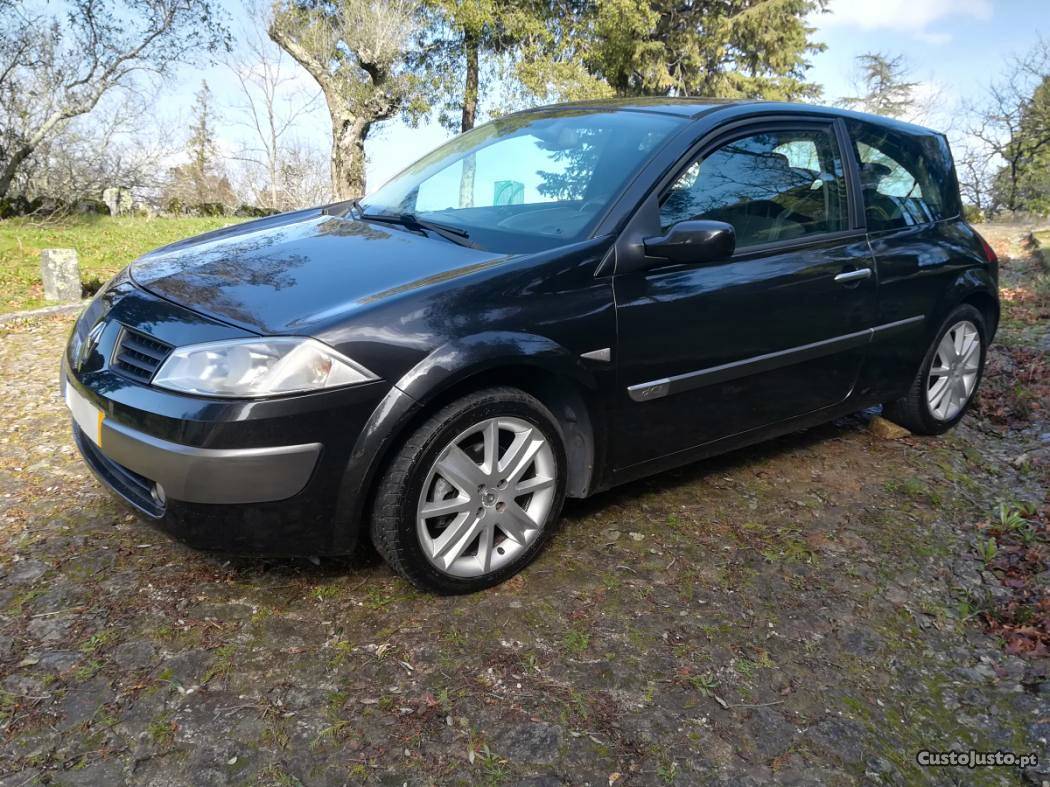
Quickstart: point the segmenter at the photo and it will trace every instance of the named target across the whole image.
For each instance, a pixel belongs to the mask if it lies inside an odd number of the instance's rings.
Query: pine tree
[[[192,111],[193,119],[187,146],[190,157],[187,173],[193,185],[193,202],[199,204],[209,202],[209,176],[212,172],[216,155],[216,144],[214,136],[215,118],[212,102],[212,93],[206,81],[202,81],[199,89],[196,94]]]
[[[186,164],[174,167],[170,170],[165,196],[168,209],[174,212],[190,211],[195,213],[214,214],[229,210],[235,206],[237,201],[219,153],[215,135],[218,118],[213,105],[212,93],[206,82],[202,81],[194,101],[189,136],[186,143],[186,150],[189,160]]]
[[[804,81],[809,65],[807,56],[825,48],[811,39],[814,29],[806,23],[810,14],[824,10],[828,0],[697,0],[684,4],[676,0],[651,0],[642,4],[633,0],[550,0],[544,12],[549,23],[547,39],[533,41],[533,50],[524,55],[519,76],[538,95],[557,93],[568,96],[613,94],[622,96],[671,95],[788,100],[818,97],[820,87]]]
[[[877,52],[860,54],[856,59],[859,73],[859,86],[864,92],[860,96],[841,99],[840,103],[844,106],[862,111],[889,117],[906,117],[915,106],[916,100],[913,92],[919,83],[907,80],[908,68],[902,55],[892,56]]]

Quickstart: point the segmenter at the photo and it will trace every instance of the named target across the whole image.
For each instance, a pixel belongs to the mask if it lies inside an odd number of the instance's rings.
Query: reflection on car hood
[[[132,264],[131,275],[136,284],[162,297],[233,324],[264,334],[308,334],[341,318],[355,308],[498,264],[508,258],[504,255],[476,250],[393,227],[329,215],[315,209],[259,220],[199,236],[151,252]]]

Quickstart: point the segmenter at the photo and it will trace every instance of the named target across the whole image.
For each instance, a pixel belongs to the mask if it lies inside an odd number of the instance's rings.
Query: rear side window
[[[763,131],[726,142],[689,166],[665,193],[661,203],[661,226],[666,231],[672,224],[691,219],[717,220],[731,224],[735,229],[738,248],[845,230],[848,226],[846,195],[841,160],[834,136],[825,127]]]
[[[922,225],[953,217],[959,213],[957,187],[949,151],[943,139],[931,134],[918,137],[851,120],[848,124],[857,156],[868,230],[876,231]]]

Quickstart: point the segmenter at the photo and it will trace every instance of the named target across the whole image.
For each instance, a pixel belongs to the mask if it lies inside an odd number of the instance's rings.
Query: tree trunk
[[[1019,177],[1017,158],[1010,160],[1010,182],[1008,202],[1008,207],[1011,212],[1017,211],[1017,185]]]
[[[461,132],[465,132],[475,127],[479,82],[479,54],[480,44],[478,36],[467,33],[464,39],[464,47],[466,58],[466,70],[461,122]],[[459,208],[473,207],[473,202],[476,166],[475,154],[470,154],[462,160],[459,202]]]
[[[270,112],[270,143],[268,152],[270,205],[268,207],[272,210],[279,210],[279,165],[280,167],[278,142],[272,112]]]
[[[466,58],[466,68],[461,123],[461,132],[466,132],[475,126],[478,97],[479,79],[479,56],[480,42],[478,36],[469,33],[464,36],[464,47]]]
[[[459,203],[459,208],[464,208],[473,207],[474,188],[475,184],[476,161],[475,154],[471,153],[462,159],[462,167],[460,184]]]
[[[9,189],[18,169],[25,160],[32,152],[32,148],[25,146],[14,151],[0,172],[0,198],[6,197]]]
[[[82,100],[57,111],[48,116],[25,141],[22,147],[13,152],[0,172],[0,198],[5,197],[19,168],[24,162],[51,133],[60,124],[70,119],[90,112],[95,106],[103,93],[112,86],[112,82],[95,86],[95,92]]]
[[[360,198],[365,194],[366,186],[365,161],[365,142],[372,123],[349,114],[340,113],[333,121],[333,135],[331,159],[331,170],[333,197],[337,200]]]

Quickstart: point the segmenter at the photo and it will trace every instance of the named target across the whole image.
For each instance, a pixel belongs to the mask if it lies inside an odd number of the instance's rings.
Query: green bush
[[[189,212],[196,216],[205,217],[211,217],[222,216],[226,214],[226,208],[222,203],[212,202],[207,202],[203,203],[198,203],[192,206]]]
[[[23,216],[30,212],[30,202],[24,197],[19,195],[14,197],[8,197],[0,198],[0,218],[4,219],[19,216]]]
[[[266,208],[244,204],[241,204],[233,213],[234,216],[243,217],[250,217],[255,218],[275,215],[280,212],[270,208]]]
[[[82,297],[86,298],[94,295],[103,287],[107,280],[96,274],[92,274],[82,278]]]
[[[89,199],[84,199],[78,200],[75,207],[77,213],[84,214],[92,214],[109,216],[110,212],[107,204],[100,200],[87,198]]]

